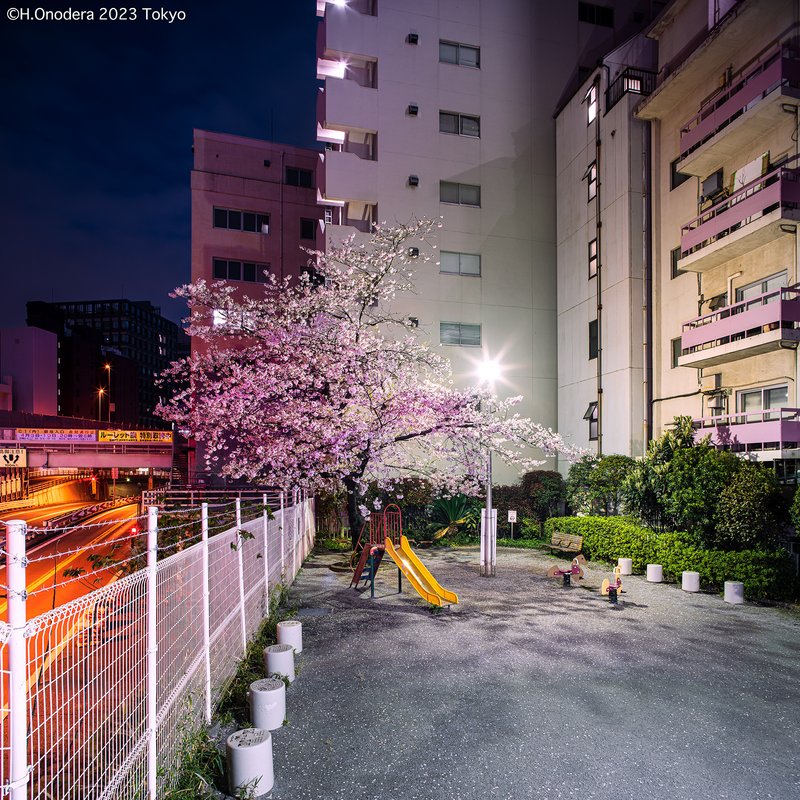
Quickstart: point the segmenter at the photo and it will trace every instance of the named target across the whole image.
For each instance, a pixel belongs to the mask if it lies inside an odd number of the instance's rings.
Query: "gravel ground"
[[[479,578],[477,548],[420,551],[421,558],[443,586],[458,593],[460,604],[434,614],[406,583],[398,595],[395,566],[381,566],[374,599],[348,588],[349,576],[327,568],[339,555],[312,555],[292,588],[290,601],[303,621],[304,651],[297,659],[301,674],[287,692],[288,725],[273,734],[275,781],[273,800],[458,800],[534,798],[728,800],[800,797],[800,615],[783,610],[752,605],[730,606],[715,595],[682,593],[676,586],[648,584],[641,576],[626,578],[618,607],[599,595],[600,582],[611,570],[589,566],[585,580],[568,589],[543,575],[554,559],[533,551],[499,549],[496,578]]]

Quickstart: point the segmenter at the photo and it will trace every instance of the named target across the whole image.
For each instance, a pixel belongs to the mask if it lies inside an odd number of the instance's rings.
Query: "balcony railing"
[[[800,408],[779,408],[759,411],[743,412],[693,420],[696,440],[711,435],[711,443],[718,447],[738,452],[773,451],[794,450],[800,448]]]
[[[797,343],[800,339],[800,283],[764,293],[756,297],[730,305],[683,323],[681,342],[682,351],[681,366],[702,366],[722,363],[780,348],[784,342]]]
[[[780,86],[800,87],[800,62],[779,46],[765,53],[756,63],[734,77],[729,88],[714,98],[682,127],[680,143],[682,160],[726,127],[745,112],[751,109]]]
[[[681,259],[700,251],[739,229],[743,228],[776,209],[788,209],[794,212],[800,203],[800,171],[797,167],[799,156],[794,156],[769,172],[748,183],[682,226],[681,234]]]
[[[613,82],[605,92],[605,111],[607,114],[626,93],[644,96],[651,94],[655,89],[657,73],[647,70],[631,67],[627,67]]]

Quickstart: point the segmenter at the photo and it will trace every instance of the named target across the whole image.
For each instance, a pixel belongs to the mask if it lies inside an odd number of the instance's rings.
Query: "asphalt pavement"
[[[718,595],[684,593],[677,586],[648,584],[643,577],[626,578],[617,608],[599,594],[600,582],[611,570],[590,565],[585,580],[567,589],[543,574],[555,560],[541,552],[499,549],[496,578],[479,577],[477,548],[418,551],[441,585],[458,593],[461,604],[434,613],[407,585],[397,594],[397,569],[384,563],[377,578],[375,599],[347,587],[351,576],[327,569],[336,556],[312,555],[292,587],[290,598],[303,622],[304,652],[298,657],[299,677],[287,690],[287,725],[273,733],[275,800],[452,800],[554,798],[665,800],[751,800],[800,797],[800,616],[796,611],[753,605],[727,606]]]

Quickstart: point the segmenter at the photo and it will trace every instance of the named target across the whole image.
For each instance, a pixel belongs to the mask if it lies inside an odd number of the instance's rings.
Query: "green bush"
[[[521,487],[530,509],[530,517],[543,523],[547,518],[558,513],[566,498],[566,488],[563,478],[558,471],[534,470],[524,474],[521,480]],[[529,516],[520,509],[520,517]]]
[[[566,487],[566,496],[570,506],[575,511],[606,515],[616,515],[621,513],[623,501],[623,487],[626,479],[636,464],[635,460],[627,456],[613,454],[604,456],[594,456],[588,455],[572,465],[569,472]]]
[[[684,570],[699,571],[702,584],[707,588],[721,590],[725,581],[735,580],[743,582],[746,596],[750,599],[796,599],[798,595],[797,582],[793,579],[790,558],[785,551],[750,550],[732,551],[704,549],[696,537],[682,532],[656,533],[642,527],[629,517],[567,517],[549,519],[544,526],[548,539],[555,530],[584,537],[583,553],[587,558],[615,563],[620,556],[632,558],[634,571],[643,573],[648,563],[657,563],[663,566],[665,580],[676,581]]]

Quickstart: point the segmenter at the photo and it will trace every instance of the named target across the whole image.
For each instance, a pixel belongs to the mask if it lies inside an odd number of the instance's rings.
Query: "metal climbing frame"
[[[402,532],[402,513],[399,507],[395,504],[388,504],[383,512],[371,514],[369,519],[370,535],[369,541],[370,545],[383,545],[386,539],[390,538],[395,545],[399,545]]]

